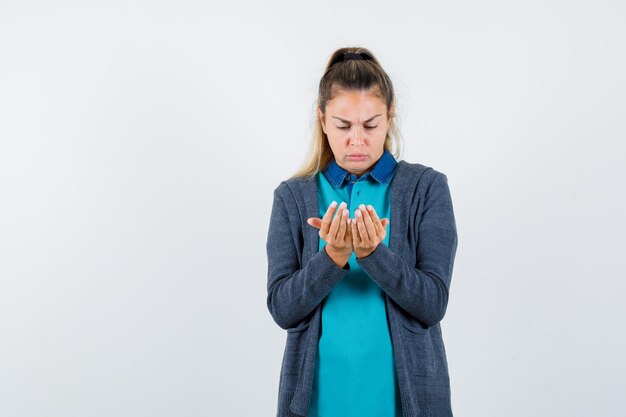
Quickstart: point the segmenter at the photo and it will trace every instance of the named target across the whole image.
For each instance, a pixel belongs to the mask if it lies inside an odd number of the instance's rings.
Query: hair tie
[[[342,54],[336,57],[336,58],[330,66],[332,66],[340,62],[342,62],[350,60],[369,60],[372,58],[368,55],[363,53],[361,53],[346,52]]]
[[[363,60],[365,59],[361,53],[357,53],[347,52],[343,54],[343,61],[352,59],[359,60]]]

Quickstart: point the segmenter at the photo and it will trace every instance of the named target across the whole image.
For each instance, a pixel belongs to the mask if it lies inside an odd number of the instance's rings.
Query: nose
[[[360,146],[362,143],[362,135],[359,129],[355,127],[354,132],[351,136],[350,141],[352,145],[356,146]]]

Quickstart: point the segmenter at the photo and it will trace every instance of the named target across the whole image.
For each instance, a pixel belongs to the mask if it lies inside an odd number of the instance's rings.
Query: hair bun
[[[344,53],[337,56],[334,61],[330,66],[337,64],[337,63],[346,61],[351,60],[370,60],[372,59],[368,54],[364,53],[344,52]]]

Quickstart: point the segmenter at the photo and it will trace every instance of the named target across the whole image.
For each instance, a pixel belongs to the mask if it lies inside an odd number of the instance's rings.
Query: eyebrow
[[[383,114],[378,114],[364,121],[364,123],[370,122],[371,121],[377,117],[382,115]],[[331,116],[332,117],[341,121],[345,123],[350,123],[350,121],[348,120],[343,119],[339,117]]]

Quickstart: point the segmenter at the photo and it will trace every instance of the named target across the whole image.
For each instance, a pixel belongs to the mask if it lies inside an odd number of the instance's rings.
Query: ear
[[[324,118],[324,116],[320,108],[318,106],[317,109],[317,115],[320,122],[322,126],[324,133],[326,133],[326,128]]]

